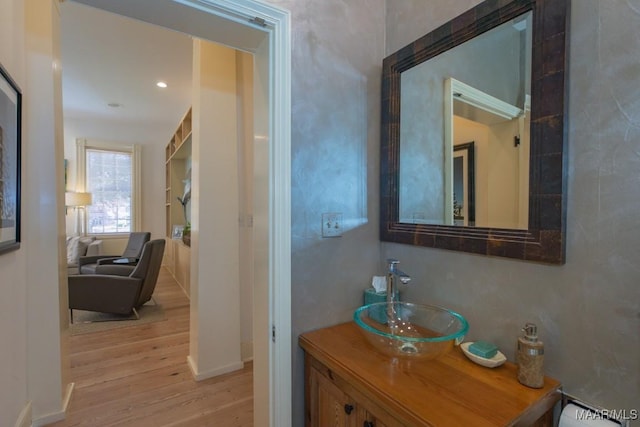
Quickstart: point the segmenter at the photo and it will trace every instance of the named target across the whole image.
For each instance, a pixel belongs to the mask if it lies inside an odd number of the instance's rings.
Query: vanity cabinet
[[[375,415],[369,411],[363,403],[345,392],[346,385],[338,379],[338,385],[330,370],[308,358],[307,365],[311,364],[308,374],[308,378],[310,398],[309,405],[311,410],[308,415],[312,415],[307,422],[307,426],[322,427],[383,427],[388,426],[377,419]]]
[[[516,366],[509,362],[500,367],[492,369],[481,367],[468,360],[457,347],[448,353],[434,360],[416,360],[388,357],[370,346],[354,322],[343,324],[306,333],[300,336],[299,343],[305,351],[305,427],[331,427],[470,426],[520,426],[551,427],[553,423],[553,408],[561,398],[559,382],[546,376],[542,389],[534,389],[523,386],[516,380]]]

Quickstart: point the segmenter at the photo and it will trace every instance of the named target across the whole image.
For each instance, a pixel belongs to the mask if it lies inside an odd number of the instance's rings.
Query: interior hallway
[[[194,381],[186,360],[189,349],[189,301],[167,270],[162,267],[154,294],[154,300],[164,308],[166,320],[157,322],[70,337],[71,379],[76,385],[65,420],[51,425],[57,427],[82,426],[100,427],[105,426],[171,426],[196,427],[200,426],[233,427],[253,425],[253,391],[252,364],[248,362],[242,370],[200,382]]]

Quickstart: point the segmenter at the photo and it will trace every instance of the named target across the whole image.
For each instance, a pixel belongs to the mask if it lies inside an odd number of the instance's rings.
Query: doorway
[[[290,262],[290,35],[288,12],[252,0],[206,1],[174,0],[132,2],[128,1],[77,0],[84,4],[175,30],[252,53],[255,59],[254,100],[254,148],[255,152],[254,175],[254,242],[255,264],[253,324],[254,354],[254,413],[255,425],[262,425],[267,418],[272,426],[291,426],[291,351]]]

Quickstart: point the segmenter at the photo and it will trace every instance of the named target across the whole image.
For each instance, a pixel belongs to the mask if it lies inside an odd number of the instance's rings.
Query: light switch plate
[[[342,236],[342,225],[343,217],[342,213],[322,213],[322,237],[338,237]]]

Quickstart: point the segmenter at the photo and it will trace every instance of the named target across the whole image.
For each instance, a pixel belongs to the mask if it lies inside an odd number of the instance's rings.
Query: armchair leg
[[[136,320],[139,320],[140,318],[138,311],[134,308],[132,309],[134,314],[136,318]]]

